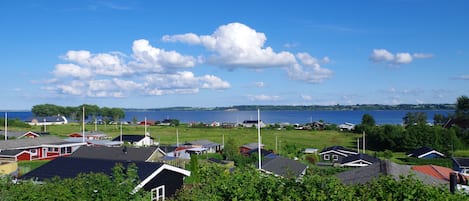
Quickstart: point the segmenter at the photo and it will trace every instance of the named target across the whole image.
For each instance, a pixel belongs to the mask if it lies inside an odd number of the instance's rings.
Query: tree
[[[469,119],[469,98],[466,96],[461,96],[457,98],[456,110],[455,111],[456,118],[463,119]]]
[[[362,121],[361,124],[367,126],[371,126],[369,127],[375,126],[376,123],[375,120],[372,115],[368,114],[364,114],[362,117]]]
[[[37,105],[33,106],[31,112],[32,110],[33,115],[37,117],[52,116],[61,115],[65,114],[63,112],[63,107],[51,104],[43,104],[41,105]]]
[[[239,153],[237,145],[234,139],[235,138],[229,137],[231,138],[228,138],[227,142],[224,146],[223,153],[224,158],[227,160],[234,160],[235,156],[238,155],[239,155]]]
[[[427,116],[425,112],[408,112],[403,119],[404,123],[404,125],[409,126],[419,124],[426,124],[427,122]]]

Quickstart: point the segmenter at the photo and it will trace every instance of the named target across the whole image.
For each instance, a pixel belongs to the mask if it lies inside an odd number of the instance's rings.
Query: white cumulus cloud
[[[206,63],[232,69],[235,68],[252,68],[259,69],[264,68],[281,67],[287,70],[287,74],[291,79],[303,81],[310,83],[319,83],[328,78],[332,75],[332,71],[321,67],[320,64],[327,64],[330,60],[328,57],[318,60],[311,56],[307,57],[301,55],[306,53],[299,53],[295,58],[295,54],[285,51],[275,52],[273,48],[265,45],[267,38],[265,34],[257,31],[246,25],[236,22],[220,26],[210,35],[198,35],[191,33],[172,35],[164,35],[161,40],[168,42],[180,42],[195,45],[202,45],[211,53],[205,61]],[[298,63],[297,58],[302,59],[302,64]]]
[[[369,55],[369,60],[375,63],[386,63],[392,65],[396,65],[407,64],[411,63],[414,59],[424,59],[433,57],[433,54],[423,53],[414,53],[412,54],[407,52],[397,53],[394,54],[385,49],[374,49],[370,56]]]
[[[275,96],[274,94],[274,96],[262,94],[258,95],[248,95],[248,98],[252,101],[276,101],[280,100],[280,96]]]

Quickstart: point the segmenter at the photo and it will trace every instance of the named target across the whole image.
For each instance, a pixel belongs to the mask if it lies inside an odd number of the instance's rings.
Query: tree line
[[[36,105],[32,107],[32,112],[35,117],[54,116],[64,116],[70,119],[77,120],[82,120],[82,113],[83,107],[85,110],[85,119],[92,117],[94,121],[98,117],[102,117],[103,121],[107,122],[112,121],[118,121],[125,117],[125,113],[123,109],[119,108],[100,107],[96,105],[84,104],[75,107],[71,106],[60,106],[52,104],[39,104],[41,105]]]
[[[361,124],[356,125],[355,132],[359,133],[366,132],[367,147],[374,150],[379,151],[389,150],[394,151],[409,151],[424,146],[431,147],[447,154],[457,149],[467,148],[469,145],[469,131],[467,127],[456,125],[450,126],[446,124],[451,119],[460,122],[469,121],[469,98],[466,96],[462,96],[457,99],[455,111],[446,116],[441,114],[435,115],[433,124],[428,124],[426,113],[420,112],[408,112],[403,118],[403,126],[399,125],[387,125],[377,126],[373,117],[368,114],[363,115]]]

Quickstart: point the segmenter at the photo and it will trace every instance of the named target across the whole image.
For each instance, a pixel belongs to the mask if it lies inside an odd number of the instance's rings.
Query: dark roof
[[[5,151],[1,151],[0,154],[0,155],[5,156],[15,156],[20,153],[24,151],[25,150],[3,150]]]
[[[356,151],[346,148],[342,146],[330,146],[332,147],[327,147],[323,149],[320,153],[321,153],[333,150],[336,151],[340,151],[338,152],[343,151],[357,153]]]
[[[258,120],[244,120],[243,123],[246,124],[257,124],[258,122]],[[259,122],[261,122],[260,120]]]
[[[454,159],[452,160],[458,164],[458,166],[463,167],[469,167],[469,158],[464,158],[456,157],[451,158]]]
[[[445,128],[449,128],[454,125],[456,125],[461,128],[468,129],[469,127],[469,119],[449,119],[445,124],[443,127]]]
[[[163,145],[158,147],[160,148],[160,149],[166,153],[169,153],[174,151],[178,148],[177,146],[167,145]]]
[[[139,142],[141,140],[146,136],[144,135],[122,135],[122,140],[122,141],[127,142],[131,142],[131,143],[135,142]],[[120,141],[121,137],[121,136],[118,136],[116,137],[111,141]]]
[[[272,151],[264,150],[266,149],[261,149],[261,155],[264,157],[270,154],[274,154],[273,153]],[[256,157],[258,153],[258,149],[252,149],[247,152],[246,153],[246,154],[251,155],[256,154]]]
[[[389,175],[398,180],[400,176],[407,176],[413,174],[414,176],[425,184],[436,185],[446,184],[446,181],[437,179],[419,172],[413,171],[410,166],[404,165],[400,165],[391,162],[387,160],[382,160],[368,166],[353,169],[349,171],[339,173],[336,175],[341,182],[345,184],[364,184],[378,178],[383,175]]]
[[[43,181],[47,179],[51,179],[57,176],[61,178],[72,178],[76,177],[79,173],[103,173],[107,175],[112,175],[112,169],[117,163],[121,163],[125,169],[130,163],[134,163],[137,166],[139,179],[142,180],[149,176],[164,164],[160,163],[140,162],[133,162],[113,160],[87,159],[88,158],[59,157],[29,172],[21,177],[21,179],[36,179],[40,181]]]
[[[359,160],[363,160],[367,161],[371,163],[374,163],[379,161],[379,159],[369,155],[360,153],[360,154],[353,155],[349,155],[349,156],[342,159],[341,164],[343,164]]]
[[[305,171],[307,167],[308,166],[300,162],[290,159],[282,157],[277,157],[275,158],[264,158],[262,161],[262,170],[284,177],[291,178],[291,177],[295,178],[301,176],[304,171]]]
[[[71,157],[82,158],[95,159],[114,160],[137,161],[147,161],[158,148],[156,147],[142,147],[138,148],[128,147],[114,147],[92,146],[82,146],[71,155]]]
[[[422,155],[432,151],[436,151],[435,149],[428,147],[424,147],[426,146],[419,148],[412,151],[407,154],[410,157],[418,157]]]

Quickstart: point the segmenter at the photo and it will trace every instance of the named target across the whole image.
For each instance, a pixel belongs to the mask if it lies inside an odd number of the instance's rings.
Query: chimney
[[[455,172],[451,172],[450,175],[450,192],[454,194],[456,189],[457,181],[457,176]]]

